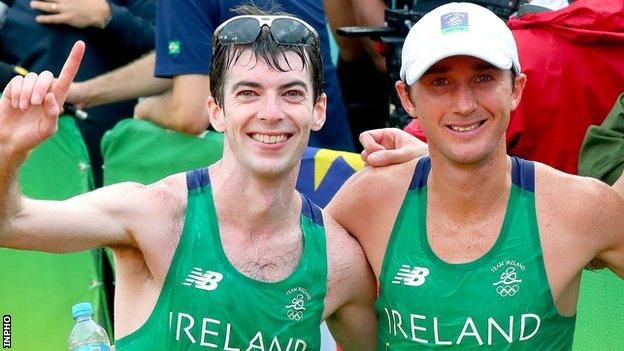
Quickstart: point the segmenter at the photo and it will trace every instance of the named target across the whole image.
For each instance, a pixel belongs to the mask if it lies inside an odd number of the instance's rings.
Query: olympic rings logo
[[[516,284],[508,286],[499,286],[496,288],[496,292],[503,297],[512,296],[513,296],[518,292],[520,287]]]
[[[495,286],[500,285],[496,287],[496,291],[501,297],[514,296],[519,290],[519,285],[514,283],[519,283],[523,280],[518,279],[516,271],[513,267],[509,267],[501,274],[499,282],[491,284]]]
[[[298,294],[295,298],[293,298],[290,305],[286,305],[285,307],[289,309],[287,313],[287,316],[292,320],[294,320],[299,321],[303,316],[303,312],[306,308],[304,306],[304,297],[302,294]]]

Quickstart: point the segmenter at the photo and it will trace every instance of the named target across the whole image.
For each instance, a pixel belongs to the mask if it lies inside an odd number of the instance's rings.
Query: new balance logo
[[[401,284],[409,286],[420,286],[424,284],[426,276],[428,276],[430,272],[429,269],[421,267],[416,267],[416,266],[412,268],[408,265],[402,265],[392,281],[393,284]]]
[[[209,291],[214,290],[218,287],[218,283],[223,279],[223,275],[220,273],[206,270],[204,273],[201,268],[195,267],[188,275],[183,285],[188,286],[194,286],[196,288]]]

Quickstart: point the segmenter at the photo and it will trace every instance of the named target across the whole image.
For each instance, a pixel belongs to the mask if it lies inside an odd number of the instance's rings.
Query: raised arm
[[[84,43],[76,42],[57,80],[47,71],[40,74],[30,73],[24,77],[19,76],[14,78],[5,89],[0,102],[0,184],[0,245],[7,247],[55,252],[75,251],[106,244],[123,244],[131,242],[129,237],[122,227],[123,221],[114,220],[119,207],[113,204],[114,195],[128,193],[128,189],[117,188],[117,194],[108,194],[104,191],[83,195],[64,202],[31,200],[21,197],[17,180],[18,171],[30,151],[56,132],[59,111],[64,101],[70,85],[78,70],[85,48]]]

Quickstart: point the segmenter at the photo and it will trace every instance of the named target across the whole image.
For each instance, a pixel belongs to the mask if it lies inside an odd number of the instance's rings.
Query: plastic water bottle
[[[93,310],[91,303],[77,303],[72,308],[72,315],[75,321],[74,326],[70,334],[69,341],[69,351],[110,351],[111,347],[107,333],[101,326],[92,319]]]

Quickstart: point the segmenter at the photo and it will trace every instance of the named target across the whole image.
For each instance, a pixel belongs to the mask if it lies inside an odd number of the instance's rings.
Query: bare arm
[[[123,227],[124,222],[115,217],[120,209],[114,202],[115,194],[109,195],[104,190],[90,194],[86,194],[64,202],[30,200],[21,196],[17,182],[17,174],[29,151],[34,148],[56,132],[58,115],[70,85],[78,70],[85,48],[83,42],[76,42],[57,80],[48,71],[41,74],[30,73],[23,77],[17,76],[6,87],[0,101],[0,124],[2,128],[0,135],[0,244],[7,247],[58,252],[74,251],[106,244],[130,244],[130,237]],[[129,189],[123,189],[120,193],[127,193]]]
[[[573,269],[578,273],[584,266],[593,269],[608,268],[624,279],[624,198],[606,184],[596,179],[569,175],[542,164],[535,162],[535,183],[536,205],[540,230],[544,230],[544,248],[550,247],[554,255],[560,255],[560,259],[565,259],[566,263],[559,263],[557,268],[573,265]]]
[[[348,38],[337,34],[337,28],[348,26],[383,26],[385,22],[384,17],[385,3],[381,0],[324,0],[325,10],[333,33],[340,50],[340,55],[343,60],[350,61],[357,59],[362,53],[365,50],[371,57],[380,71],[385,73],[385,59],[376,51],[375,46],[372,40],[368,38]]]
[[[624,197],[621,193],[617,193],[618,188],[614,185],[616,191],[600,182],[595,181],[600,188],[596,197],[599,201],[589,202],[588,210],[593,211],[595,214],[588,219],[602,242],[602,246],[596,257],[597,259],[601,261],[619,277],[624,279]],[[621,186],[622,177],[618,180]]]
[[[376,340],[376,314],[374,310],[374,302],[376,297],[375,290],[375,282],[372,273],[368,264],[365,260],[357,265],[367,266],[358,272],[354,272],[353,281],[348,282],[355,293],[352,299],[338,310],[329,318],[326,321],[333,336],[341,347],[346,351],[375,350]]]
[[[354,38],[350,38],[337,34],[337,29],[341,27],[352,26],[357,26],[357,21],[353,9],[353,5],[351,0],[324,0],[325,11],[334,37],[338,45],[341,58],[346,61],[351,61],[356,59],[363,51],[363,46],[361,40]]]
[[[384,13],[386,6],[383,0],[352,0],[356,18],[358,22],[362,25],[367,26],[382,26],[385,24]]]
[[[154,77],[155,57],[155,52],[151,52],[127,65],[107,73],[83,82],[73,83],[70,88],[67,98],[67,102],[74,104],[79,108],[85,108],[110,103],[134,99],[141,96],[149,96],[163,93],[172,86],[171,79]]]
[[[374,350],[376,341],[376,315],[374,309],[374,301],[376,297],[375,279],[369,264],[359,244],[351,237],[327,215],[325,220],[327,231],[329,270],[328,295],[333,299],[340,301],[336,310],[325,320],[333,336],[345,351],[356,350]]]
[[[173,87],[171,91],[161,95],[145,99],[135,108],[135,115],[137,118],[149,120],[168,129],[174,130],[189,134],[199,134],[206,130],[210,124],[208,115],[207,104],[207,100],[210,94],[210,81],[207,75],[194,74],[192,75],[182,75],[173,77]]]

